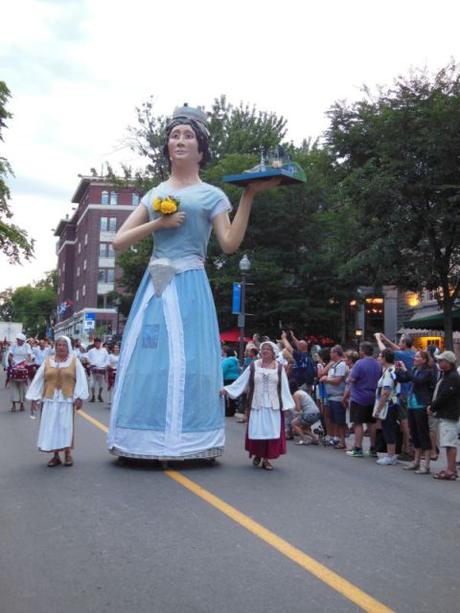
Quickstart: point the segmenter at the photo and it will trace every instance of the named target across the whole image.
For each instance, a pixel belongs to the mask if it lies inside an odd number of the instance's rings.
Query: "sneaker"
[[[377,452],[373,449],[371,448],[370,450],[365,453],[366,457],[377,458],[378,456]]]
[[[376,463],[380,465],[395,465],[399,462],[398,461],[396,456],[389,456],[387,455],[377,460]]]
[[[361,458],[364,457],[363,451],[360,449],[354,449],[346,451],[346,454],[350,456],[351,457],[357,457]]]

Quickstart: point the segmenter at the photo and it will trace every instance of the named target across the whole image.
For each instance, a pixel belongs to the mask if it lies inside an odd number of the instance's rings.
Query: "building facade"
[[[113,239],[117,230],[139,203],[140,198],[134,186],[120,188],[106,178],[94,176],[82,176],[72,200],[75,205],[73,215],[60,221],[55,231],[55,235],[58,239],[56,250],[58,261],[58,307],[55,334],[59,333],[86,340],[91,334],[110,335],[120,332],[118,310],[111,294],[116,288],[120,274],[112,244]]]

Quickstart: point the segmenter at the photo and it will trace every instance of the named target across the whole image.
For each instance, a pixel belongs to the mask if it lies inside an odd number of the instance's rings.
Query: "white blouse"
[[[109,354],[109,360],[108,364],[111,368],[116,369],[117,369],[118,361],[119,363],[120,354]]]
[[[78,358],[75,363],[76,365],[76,381],[73,395],[73,399],[65,399],[62,394],[62,390],[56,389],[53,400],[56,401],[62,401],[79,399],[83,400],[87,399],[89,395],[87,379],[85,371]],[[25,397],[29,400],[43,400],[45,367],[46,362],[45,360],[37,371]],[[57,362],[52,358],[49,359],[52,367],[59,368],[64,368],[69,366],[74,356],[70,356],[63,362]]]
[[[255,361],[254,384],[254,393],[251,408],[258,410],[266,408],[270,408],[274,410],[280,410],[278,391],[278,368],[263,368],[260,361]],[[228,393],[231,398],[236,398],[242,394],[246,389],[249,383],[250,375],[250,367],[248,367],[240,376],[237,380],[224,388]],[[281,371],[281,390],[282,410],[286,411],[294,409],[295,403],[290,392],[288,380],[284,368]]]

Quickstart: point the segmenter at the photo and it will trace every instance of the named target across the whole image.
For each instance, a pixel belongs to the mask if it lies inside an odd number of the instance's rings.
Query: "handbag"
[[[380,399],[376,398],[373,409],[372,416],[373,417],[377,419],[384,420],[387,418],[390,399],[387,400],[383,408],[379,411],[378,410],[379,400]]]

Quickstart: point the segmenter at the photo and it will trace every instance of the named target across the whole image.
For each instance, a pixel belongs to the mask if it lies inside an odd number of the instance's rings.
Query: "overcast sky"
[[[152,0],[16,0],[3,5],[0,29],[0,77],[13,93],[8,108],[13,114],[0,151],[13,166],[15,177],[9,181],[15,223],[26,229],[35,240],[35,260],[22,266],[11,266],[0,255],[0,290],[36,281],[56,266],[54,227],[71,209],[70,200],[78,184],[78,173],[87,174],[92,166],[100,170],[102,162],[139,164],[131,152],[123,144],[127,126],[135,124],[135,109],[153,93],[158,114],[167,114],[184,101],[209,107],[215,97],[225,93],[231,103],[249,102],[261,110],[273,111],[288,118],[289,138],[297,142],[308,136],[318,137],[327,125],[324,113],[336,99],[357,100],[362,85],[389,85],[396,76],[424,66],[433,73],[453,59],[460,62],[460,3],[456,0],[387,0],[383,3],[366,0],[338,0],[275,2],[271,0],[193,1],[156,2]]]

